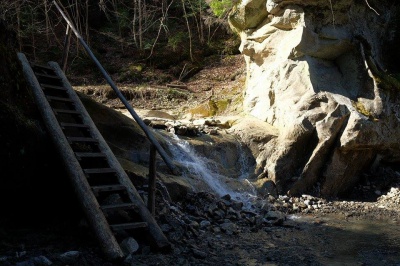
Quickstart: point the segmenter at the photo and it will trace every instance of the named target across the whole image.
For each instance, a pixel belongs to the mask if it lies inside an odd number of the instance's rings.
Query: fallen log
[[[166,84],[167,87],[172,88],[173,88],[188,89],[187,85],[181,84]]]

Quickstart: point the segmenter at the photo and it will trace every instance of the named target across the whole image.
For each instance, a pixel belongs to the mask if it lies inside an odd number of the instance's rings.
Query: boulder
[[[300,195],[305,192],[326,196],[337,196],[346,193],[358,180],[360,175],[373,163],[399,163],[400,157],[399,97],[400,82],[389,75],[392,59],[387,58],[386,50],[394,50],[384,45],[399,39],[400,32],[393,19],[400,14],[399,5],[391,6],[385,1],[376,5],[374,10],[363,1],[341,0],[335,1],[314,0],[310,1],[290,0],[249,0],[236,5],[229,18],[231,27],[241,36],[240,50],[247,64],[247,76],[243,107],[246,114],[253,116],[251,124],[259,124],[266,129],[264,135],[251,127],[236,130],[243,142],[247,143],[257,160],[256,175],[262,175],[275,183],[279,192]],[[252,11],[256,5],[261,10],[257,15]],[[254,123],[254,117],[260,121]]]

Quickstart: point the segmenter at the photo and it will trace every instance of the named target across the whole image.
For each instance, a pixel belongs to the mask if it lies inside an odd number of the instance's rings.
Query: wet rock
[[[243,210],[242,209],[244,205],[243,202],[233,201],[232,202],[232,208],[237,211]]]
[[[188,128],[185,126],[180,126],[176,128],[175,129],[176,134],[180,135],[184,135],[188,132]]]
[[[212,232],[216,233],[220,233],[221,232],[221,228],[217,226],[213,226],[211,230]]]
[[[35,266],[35,263],[31,260],[24,260],[26,261],[19,262],[14,265],[16,266]]]
[[[200,222],[200,228],[205,228],[211,225],[211,224],[208,220],[204,220]]]
[[[236,225],[237,224],[235,224],[231,222],[226,222],[220,225],[221,230],[227,234],[231,235],[232,234],[236,234],[238,233],[238,229]]]
[[[278,211],[271,211],[267,213],[265,217],[267,220],[272,221],[274,225],[279,225],[283,224],[283,223],[286,218],[286,217],[282,212]]]
[[[235,210],[231,207],[229,207],[227,211],[227,218],[231,220],[239,220],[241,217],[240,212]]]
[[[255,184],[257,188],[257,192],[261,195],[270,195],[277,198],[278,194],[275,183],[271,180],[266,178],[261,178],[263,179],[258,179],[255,183]]]
[[[231,200],[231,195],[229,194],[227,194],[223,196],[220,198],[227,201],[229,201]]]
[[[6,262],[9,258],[8,256],[0,256],[0,263]]]
[[[178,266],[188,266],[190,265],[189,261],[185,258],[178,258],[178,260],[176,262]]]
[[[186,120],[181,120],[169,119],[163,115],[159,117],[144,117],[143,120],[145,124],[154,128],[159,129],[163,129],[169,132],[174,133],[178,135],[185,136],[198,136],[202,133],[212,135],[218,135],[218,129],[221,128],[225,129],[230,127],[229,123],[227,122],[222,123],[218,120],[209,120],[201,119],[192,121]]]
[[[183,237],[185,233],[185,231],[180,224],[179,224],[174,227],[173,226],[174,230],[175,231],[169,232],[169,239],[173,241],[180,241]]]
[[[193,221],[188,225],[191,227],[195,229],[198,229],[200,226],[198,222],[197,221]]]
[[[66,264],[71,264],[76,263],[80,256],[80,252],[78,251],[69,251],[64,253],[60,255],[59,256],[59,260],[62,262]]]
[[[207,133],[211,135],[218,135],[218,130],[215,128],[211,129],[209,129]]]
[[[16,252],[16,256],[17,258],[21,258],[25,256],[26,256],[27,252],[25,251],[19,251],[21,252]]]
[[[194,248],[192,248],[193,256],[196,258],[201,259],[205,259],[207,257],[207,253],[204,252],[198,249]]]
[[[53,264],[52,261],[50,261],[47,257],[43,256],[40,256],[32,258],[33,263],[34,261],[35,266],[48,266]]]
[[[128,237],[122,241],[120,245],[122,250],[126,256],[130,254],[133,254],[138,251],[139,247],[139,245],[135,239],[131,237]]]
[[[137,266],[146,266],[148,265],[142,262],[137,258],[133,255],[129,255],[125,258],[124,263],[124,265]]]
[[[226,212],[227,208],[227,204],[225,204],[229,201],[218,201],[217,205],[219,209],[225,212]],[[229,202],[228,204],[230,205]]]
[[[221,219],[225,217],[225,212],[223,210],[217,209],[219,210],[214,211],[213,216],[215,219]]]

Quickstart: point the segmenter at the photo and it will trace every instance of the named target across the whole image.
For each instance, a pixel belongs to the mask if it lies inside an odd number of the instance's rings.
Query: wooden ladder
[[[134,186],[98,130],[75,92],[57,63],[51,62],[46,65],[39,65],[29,62],[23,53],[17,53],[22,64],[25,77],[34,93],[35,99],[52,139],[62,156],[77,195],[81,203],[87,219],[99,241],[102,249],[108,258],[113,259],[123,258],[124,254],[119,244],[125,237],[146,234],[152,248],[161,249],[170,249],[170,243],[164,235]]]

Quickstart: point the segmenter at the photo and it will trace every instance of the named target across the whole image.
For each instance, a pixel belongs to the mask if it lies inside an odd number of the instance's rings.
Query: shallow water
[[[343,214],[323,214],[319,217],[307,215],[297,215],[288,216],[288,223],[293,224],[297,230],[283,231],[279,237],[280,244],[278,249],[284,248],[289,256],[296,256],[300,258],[307,258],[306,262],[300,260],[297,265],[335,265],[345,266],[349,265],[394,266],[400,266],[400,221],[394,220],[381,220],[345,218]],[[249,167],[245,159],[237,161],[241,166],[241,178],[237,179],[228,178],[220,174],[214,162],[196,153],[187,141],[180,139],[173,135],[170,144],[170,150],[174,155],[174,159],[187,168],[190,174],[200,179],[205,183],[207,188],[202,187],[199,183],[193,184],[196,188],[212,191],[220,196],[230,194],[232,198],[246,202],[251,205],[252,200],[256,198],[255,190],[251,183],[245,178],[249,171]],[[295,240],[295,244],[287,244]],[[238,151],[240,155],[240,145]]]
[[[393,220],[347,219],[342,216],[330,214],[320,218],[305,216],[289,216],[289,219],[302,224],[303,230],[312,230],[315,234],[316,238],[323,241],[321,246],[321,241],[316,242],[316,248],[320,249],[320,256],[315,259],[323,265],[396,265],[400,266],[400,226],[399,221]],[[315,225],[316,220],[320,225]]]

